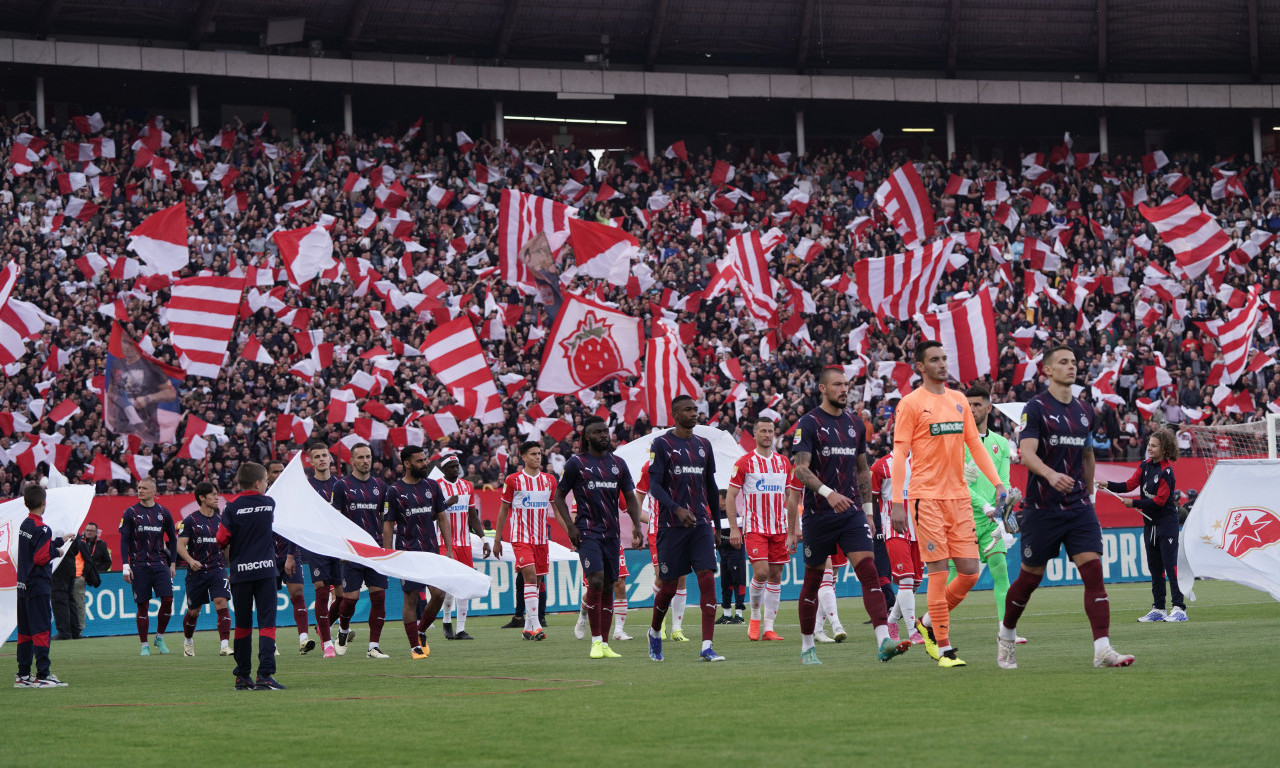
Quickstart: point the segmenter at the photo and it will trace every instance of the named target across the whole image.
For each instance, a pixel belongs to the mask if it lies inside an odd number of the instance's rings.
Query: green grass
[[[329,765],[359,768],[453,762],[463,765],[821,766],[873,760],[878,765],[1242,765],[1272,752],[1280,708],[1280,668],[1273,645],[1280,628],[1280,606],[1261,593],[1228,583],[1200,582],[1187,624],[1137,624],[1151,597],[1145,584],[1110,585],[1114,646],[1138,658],[1132,669],[1095,670],[1079,586],[1038,590],[1019,630],[1031,643],[1020,647],[1018,671],[995,668],[994,611],[990,592],[974,593],[953,619],[953,638],[969,668],[939,670],[919,646],[887,665],[874,661],[872,634],[858,599],[841,599],[840,612],[852,634],[850,644],[819,646],[822,667],[801,667],[795,603],[785,603],[778,624],[784,643],[748,643],[744,626],[717,627],[716,649],[729,660],[719,665],[697,662],[697,620],[690,611],[691,643],[666,643],[667,661],[651,663],[641,637],[649,610],[634,611],[627,625],[637,640],[615,644],[623,659],[589,661],[587,643],[572,638],[572,615],[554,616],[546,643],[527,643],[495,617],[468,621],[475,643],[444,642],[435,631],[430,660],[410,661],[400,622],[387,622],[383,643],[392,660],[366,660],[367,627],[345,658],[299,657],[285,627],[277,677],[289,691],[234,693],[230,659],[218,657],[215,633],[197,635],[197,658],[182,658],[179,621],[170,626],[171,656],[138,657],[135,638],[91,639],[53,644],[53,669],[70,688],[0,691],[5,727],[2,765]],[[12,670],[13,644],[0,652]]]

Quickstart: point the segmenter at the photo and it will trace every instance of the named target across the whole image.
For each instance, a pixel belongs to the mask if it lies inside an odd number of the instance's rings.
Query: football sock
[[[766,582],[762,582],[753,577],[750,583],[749,595],[750,601],[750,618],[753,620],[760,620],[762,600]]]
[[[860,561],[854,568],[855,574],[859,579],[862,589],[864,606],[874,626],[878,628],[886,626],[888,612],[883,593],[879,588],[878,575],[873,558],[867,557]],[[831,595],[834,601],[834,588]]]
[[[455,628],[456,632],[461,632],[464,630],[468,612],[469,600],[450,597],[454,600],[454,605],[456,612],[456,617]]]
[[[687,589],[676,589],[671,605],[671,609],[673,613],[673,631],[678,631],[682,629],[682,624],[687,602]]]
[[[620,634],[624,632],[625,621],[628,613],[628,603],[626,599],[615,599],[613,603],[613,613],[616,623],[614,630],[614,634]]]
[[[945,592],[948,608],[950,610],[954,609],[960,604],[979,578],[977,574],[958,574],[955,579],[947,584]]]
[[[927,587],[927,611],[925,624],[933,629],[934,638],[940,649],[948,644],[949,634],[949,615],[946,579],[939,573],[934,578],[930,578]]]
[[[1093,634],[1094,639],[1105,638],[1109,635],[1109,602],[1103,578],[1101,559],[1095,559],[1078,566],[1079,572],[1084,585],[1084,595],[1085,609]]]
[[[415,648],[419,646],[418,632],[417,628],[419,623],[415,620],[402,620],[403,627],[411,649]]]
[[[370,590],[369,595],[371,608],[368,622],[369,630],[369,640],[373,645],[377,645],[385,620],[386,613],[385,608],[385,600],[386,594],[384,590]]]
[[[1003,621],[1005,605],[1005,601],[1010,585],[1007,562],[1005,555],[1001,553],[995,553],[988,558],[987,565],[993,580],[993,594],[995,599],[998,619]]]
[[[230,608],[224,608],[217,611],[217,630],[221,641],[225,643],[230,639],[231,625]]]
[[[916,585],[913,578],[902,579],[895,604],[894,611],[905,621],[909,631],[913,631],[916,619],[915,594],[914,590]]]
[[[524,623],[526,631],[533,631],[539,626],[538,619],[539,618],[538,609],[539,594],[537,585],[526,583],[523,591],[524,613]]]
[[[547,590],[545,578],[539,577],[537,581],[538,597],[538,601],[537,605],[538,611],[538,622],[536,626],[542,627],[541,619],[546,615],[547,595]]]
[[[896,603],[896,596],[891,581],[887,581],[881,584],[881,590],[884,595],[887,607],[892,608]]]
[[[801,637],[808,638],[808,642],[812,642],[817,618],[820,585],[823,580],[823,570],[816,568],[806,567],[804,578],[799,597],[798,609]]]
[[[350,621],[354,614],[357,600],[343,597],[341,603],[339,610],[340,625],[341,631],[346,632],[350,631]]]
[[[673,601],[676,591],[675,582],[654,582],[655,594],[651,624],[651,632],[661,634],[662,625]]]
[[[712,648],[712,640],[704,639],[702,642],[701,650],[704,651],[708,650]],[[714,609],[714,603],[713,606]]]
[[[602,633],[600,619],[601,590],[593,587],[587,587],[582,602],[582,608],[587,616],[593,641],[598,640]]]
[[[890,609],[887,621],[891,624],[894,624],[903,619],[901,600],[898,600]]]
[[[1001,624],[1000,635],[1006,639],[1011,640],[1016,638],[1015,630],[1019,619],[1025,609],[1031,595],[1041,582],[1044,574],[1033,574],[1022,568],[1017,578],[1011,585],[1006,597],[1005,614]]]
[[[172,614],[173,604],[173,596],[160,598],[160,605],[157,616],[157,636],[163,636],[167,629],[168,624]]]
[[[331,629],[335,622],[339,622],[341,610],[341,606],[344,599],[340,586],[333,588],[333,596],[326,613],[329,618]]]
[[[777,584],[767,583],[764,604],[763,631],[773,631],[780,604],[781,590],[781,585]]]
[[[702,615],[702,637],[705,647],[709,647],[709,643],[713,640],[716,615],[716,603],[714,599],[715,581],[714,571],[706,570],[697,573]]]
[[[840,625],[837,608],[837,603],[834,588],[834,573],[831,569],[821,570],[821,578],[817,593],[817,604],[822,616],[831,622],[833,628]]]
[[[440,614],[445,624],[451,623],[450,620],[452,614],[454,599],[452,595],[446,593]]]
[[[136,604],[137,613],[135,622],[138,634],[143,645],[146,645],[148,641],[148,619],[149,602]]]
[[[418,632],[425,633],[428,627],[437,619],[437,615],[440,609],[441,603],[433,600],[423,600],[419,595],[418,610],[418,620],[417,624]]]
[[[330,588],[327,584],[316,588],[315,602],[316,622],[317,629],[322,641],[326,643],[331,640],[330,624],[328,611],[330,594]]]
[[[307,634],[308,624],[308,611],[303,595],[300,593],[295,595],[290,595],[290,600],[297,630],[300,637]]]
[[[600,628],[603,639],[607,642],[614,615],[614,602],[610,597],[613,593],[612,584],[607,584],[601,591],[601,596],[599,605],[600,621]]]
[[[184,637],[189,640],[193,638],[194,633],[198,617],[198,612],[184,612],[183,617],[183,629]]]

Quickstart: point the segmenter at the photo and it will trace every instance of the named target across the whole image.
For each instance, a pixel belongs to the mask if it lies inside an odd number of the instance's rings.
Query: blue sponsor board
[[[136,611],[131,588],[118,573],[103,574],[101,588],[87,590],[85,636],[130,635],[136,633]],[[1139,528],[1103,529],[1103,575],[1108,583],[1146,581],[1150,578]],[[515,607],[514,574],[510,562],[477,561],[477,569],[490,575],[491,587],[489,594],[471,601],[469,614],[473,616],[512,614]],[[548,612],[576,611],[582,592],[581,570],[578,562],[552,562],[547,578]],[[654,571],[648,550],[627,550],[629,607],[644,608],[651,606]],[[1076,585],[1081,583],[1077,570],[1062,553],[1048,564],[1042,586]],[[782,595],[785,600],[797,600],[803,578],[803,560],[797,553],[782,571]],[[182,634],[181,615],[184,604],[184,571],[179,571],[174,586],[175,609],[168,630],[171,637]],[[280,642],[287,647],[288,627],[292,627],[292,611],[285,589],[279,590],[277,601],[277,625],[284,630]],[[851,568],[840,569],[835,586],[838,597],[861,596],[859,583]],[[399,580],[391,579],[388,591],[387,616],[400,617],[402,592]],[[216,617],[210,604],[202,608],[197,628],[202,631],[216,629]],[[353,621],[366,622],[369,608],[367,593],[362,593]],[[1010,575],[1017,574],[1021,545],[1015,543],[1008,554]],[[154,633],[159,601],[149,602],[150,631]],[[991,576],[985,568],[975,589],[992,589]],[[697,580],[689,578],[690,606],[696,606]],[[314,621],[312,584],[304,585],[304,593]]]

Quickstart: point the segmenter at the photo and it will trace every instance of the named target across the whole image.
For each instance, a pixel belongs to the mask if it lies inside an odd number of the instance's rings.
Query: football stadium
[[[12,766],[214,764],[707,765],[1243,765],[1276,750],[1280,679],[1265,642],[1280,625],[1280,435],[1280,1],[912,0],[475,0],[465,3],[406,0],[0,0],[0,656],[15,672],[0,763]]]

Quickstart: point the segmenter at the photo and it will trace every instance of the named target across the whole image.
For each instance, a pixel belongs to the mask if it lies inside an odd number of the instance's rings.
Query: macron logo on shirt
[[[265,569],[274,566],[274,560],[259,560],[261,561],[256,561],[237,564],[237,572],[245,572]]]

